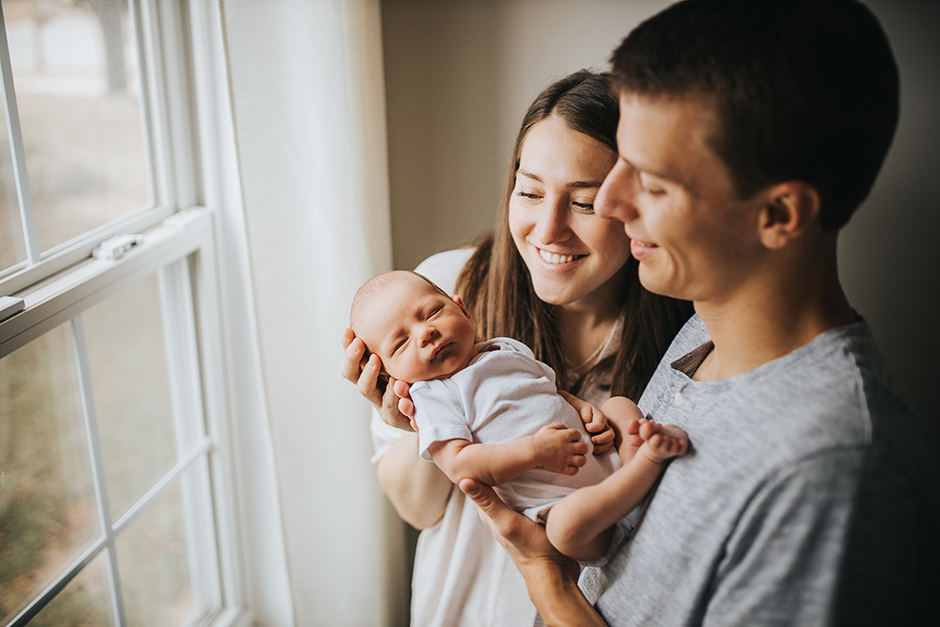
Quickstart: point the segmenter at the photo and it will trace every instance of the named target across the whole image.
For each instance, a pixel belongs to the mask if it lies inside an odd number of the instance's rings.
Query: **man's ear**
[[[771,186],[765,191],[766,203],[760,213],[759,236],[765,247],[772,249],[782,248],[805,233],[818,217],[820,206],[819,194],[813,186],[800,181],[790,181]]]

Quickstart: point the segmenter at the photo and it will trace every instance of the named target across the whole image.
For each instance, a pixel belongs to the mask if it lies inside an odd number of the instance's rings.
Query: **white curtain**
[[[385,115],[379,0],[223,0],[222,9],[236,139],[267,410],[272,438],[295,625],[399,625],[407,612],[401,601],[408,582],[388,575],[402,562],[395,519],[380,493],[371,464],[367,409],[354,388],[339,377],[340,329],[348,324],[348,307],[356,288],[368,277],[391,267]]]

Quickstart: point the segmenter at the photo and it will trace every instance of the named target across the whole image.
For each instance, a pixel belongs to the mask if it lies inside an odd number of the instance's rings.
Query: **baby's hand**
[[[587,432],[592,434],[591,439],[594,446],[594,454],[600,454],[610,449],[615,443],[616,433],[608,423],[606,415],[595,406],[574,396],[567,392],[559,390],[559,394],[571,405],[577,410]]]
[[[541,428],[534,436],[538,466],[550,471],[564,474],[570,476],[575,475],[586,462],[587,444],[581,441],[581,433],[574,429],[570,429],[559,423],[555,423]]]
[[[614,445],[615,435],[615,431],[608,423],[606,415],[598,408],[591,404],[586,403],[579,411],[581,419],[585,426],[586,431],[591,434],[591,440],[594,446],[594,455],[606,452]]]

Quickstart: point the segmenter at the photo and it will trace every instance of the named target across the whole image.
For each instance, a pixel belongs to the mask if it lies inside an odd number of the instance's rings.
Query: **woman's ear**
[[[820,208],[820,199],[817,190],[809,184],[799,181],[790,181],[771,186],[765,192],[767,201],[760,213],[759,236],[764,246],[771,249],[782,248],[805,233],[809,227],[817,219]]]

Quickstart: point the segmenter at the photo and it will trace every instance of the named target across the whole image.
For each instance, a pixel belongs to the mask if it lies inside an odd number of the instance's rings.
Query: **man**
[[[509,511],[488,488],[465,479],[460,486],[480,507],[485,521],[516,562],[547,625],[700,625],[935,624],[926,611],[929,596],[939,589],[940,489],[927,434],[892,378],[866,324],[851,307],[839,283],[836,252],[838,232],[869,193],[893,137],[898,115],[898,70],[878,19],[855,0],[686,0],[637,26],[611,59],[620,99],[619,158],[595,200],[597,214],[622,221],[644,285],[653,292],[693,301],[697,314],[676,338],[638,405],[648,417],[686,429],[693,452],[672,462],[634,529],[632,519],[621,521],[629,540],[613,547],[606,567],[586,569],[577,588],[577,567],[552,550],[540,528]]]

